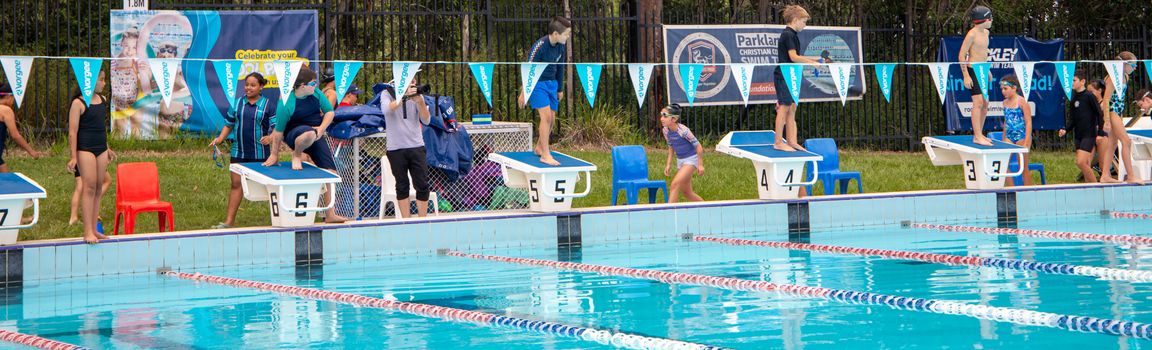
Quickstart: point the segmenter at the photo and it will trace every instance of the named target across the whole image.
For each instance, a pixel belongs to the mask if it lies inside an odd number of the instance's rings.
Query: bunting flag
[[[640,107],[642,107],[649,88],[649,82],[653,69],[657,64],[645,63],[632,63],[628,65],[629,73],[637,100]]]
[[[1146,71],[1146,75],[1147,75],[1150,81],[1152,81],[1152,60],[1143,60],[1142,63]]]
[[[731,69],[731,73],[742,97],[746,106],[749,100],[750,94],[751,82],[756,64],[748,63],[738,63],[729,65]]]
[[[521,91],[523,91],[525,100],[530,98],[538,82],[538,80],[548,65],[547,63],[537,63],[529,62],[527,63],[521,63],[520,67],[521,69]]]
[[[5,75],[13,92],[17,107],[20,107],[23,98],[26,91],[28,79],[32,70],[33,57],[0,57],[0,64],[2,64]]]
[[[597,63],[593,63],[591,64],[576,64],[575,68],[584,87],[584,91],[590,107],[594,107],[594,103],[597,92],[603,64]]]
[[[854,63],[830,63],[828,66],[833,81],[842,102],[842,106],[846,104],[848,90],[850,86],[850,80],[852,71],[854,67]]]
[[[354,61],[334,61],[333,64],[334,79],[336,95],[338,100],[343,98],[346,94],[356,77],[364,62]]]
[[[892,75],[896,64],[877,64],[875,67],[875,71],[880,89],[887,102],[891,103],[892,81]]]
[[[941,62],[939,63],[929,63],[925,64],[929,68],[931,76],[935,85],[941,104],[942,106],[945,101],[945,95],[947,91],[948,74],[949,66],[952,64],[948,62]]]
[[[795,103],[799,104],[800,100],[801,83],[803,70],[803,66],[800,64],[783,64],[778,67],[783,75],[786,84],[786,88]],[[779,87],[777,87],[777,92],[779,95]]]
[[[179,59],[167,58],[152,58],[148,59],[149,65],[165,106],[166,109],[170,103],[178,69],[181,62]]]
[[[991,75],[990,70],[991,64],[988,62],[971,63],[972,70],[975,72],[976,76],[971,78],[976,80],[985,101],[989,100],[988,92],[990,88],[989,83],[990,85]]]
[[[236,94],[238,83],[240,79],[239,75],[243,61],[237,60],[217,60],[212,62],[214,68],[225,95],[232,109],[236,109],[237,98]]]
[[[1070,61],[1064,61],[1060,62],[1053,62],[1057,75],[1067,99],[1070,101],[1072,98],[1072,90],[1073,92],[1072,82],[1074,75],[1076,62]]]
[[[97,79],[102,65],[102,59],[96,58],[70,58],[69,60],[73,68],[81,92],[81,96],[86,105],[89,106],[97,83]]]
[[[703,64],[689,63],[680,63],[678,70],[682,86],[684,89],[689,106],[693,105],[702,69],[703,69]]]
[[[293,93],[293,85],[297,77],[303,62],[298,60],[284,61],[278,61],[274,61],[274,69],[278,79],[280,98],[281,104],[286,104],[289,99],[289,95]]]
[[[1012,62],[1013,68],[1016,76],[1019,80],[1021,84],[1020,91],[1025,100],[1029,99],[1034,71],[1035,62]]]
[[[492,108],[492,83],[491,78],[494,65],[493,63],[469,63],[470,68],[476,81],[490,108]]]
[[[1113,61],[1105,61],[1101,62],[1105,65],[1106,70],[1110,77],[1115,88],[1114,93],[1122,97],[1126,94],[1127,76],[1124,71],[1124,61],[1115,60]]]
[[[420,71],[421,62],[401,61],[397,61],[392,64],[394,86],[398,95],[403,95],[406,90],[410,87],[416,73]]]

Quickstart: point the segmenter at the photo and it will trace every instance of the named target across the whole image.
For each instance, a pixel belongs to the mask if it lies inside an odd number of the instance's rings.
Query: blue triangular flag
[[[216,61],[211,61],[216,72],[219,81],[224,91],[225,96],[232,109],[235,109],[237,100],[236,92],[240,79],[239,75],[243,61],[237,60],[220,60]]]
[[[786,85],[787,91],[796,103],[800,102],[801,81],[802,77],[803,67],[801,64],[781,64],[778,68],[783,75]],[[777,87],[777,94],[780,93],[779,87]]]
[[[492,80],[491,80],[494,64],[492,63],[470,63],[469,66],[476,81],[490,108],[492,107]]]
[[[354,61],[334,61],[333,64],[334,79],[336,94],[338,100],[344,97],[362,66],[364,62]]]
[[[590,107],[594,107],[594,103],[597,92],[603,64],[597,63],[593,63],[589,64],[576,64],[575,67],[582,83],[584,87],[584,91]]]
[[[894,70],[895,64],[889,64],[877,64],[875,67],[875,71],[880,89],[887,102],[891,103],[892,81],[892,75]]]
[[[689,63],[681,63],[678,70],[680,81],[690,107],[693,104],[697,90],[700,76],[703,68],[703,64]]]
[[[70,58],[69,60],[73,68],[81,93],[84,103],[89,106],[96,86],[97,78],[101,69],[102,59],[96,58]]]
[[[1146,71],[1148,77],[1151,82],[1152,80],[1152,60],[1143,60],[1142,63]]]
[[[1072,82],[1075,71],[1076,62],[1072,61],[1064,61],[1060,62],[1053,62],[1057,75],[1067,99],[1070,101],[1072,98],[1072,90],[1073,92]]]

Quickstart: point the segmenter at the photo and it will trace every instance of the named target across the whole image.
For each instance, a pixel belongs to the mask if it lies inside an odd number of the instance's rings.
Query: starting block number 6
[[[279,210],[278,193],[270,193],[270,198],[272,214],[275,218],[280,216]],[[297,193],[296,197],[296,208],[306,208],[308,205],[308,193]],[[294,212],[294,217],[302,217],[306,216],[306,213],[302,211]]]
[[[976,181],[977,179],[975,167],[975,164],[973,160],[967,160],[965,163],[965,167],[967,175],[969,181]],[[991,164],[992,172],[997,173],[1001,173],[1002,162],[997,160],[998,161],[992,161]],[[991,177],[991,181],[998,181],[1000,177]]]

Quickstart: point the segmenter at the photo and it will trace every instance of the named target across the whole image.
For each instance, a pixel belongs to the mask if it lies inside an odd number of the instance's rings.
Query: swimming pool
[[[1150,346],[1145,340],[1024,325],[767,292],[743,291],[481,260],[437,254],[436,247],[494,256],[541,259],[754,280],[1147,323],[1152,321],[1152,284],[986,267],[957,266],[882,258],[684,240],[682,234],[818,244],[1009,259],[1151,271],[1152,247],[901,227],[900,222],[915,216],[933,222],[996,228],[1002,194],[962,192],[908,197],[864,197],[848,200],[666,207],[582,211],[578,215],[490,217],[483,220],[354,227],[316,237],[298,232],[281,235],[279,248],[258,249],[260,233],[127,242],[145,245],[150,253],[130,265],[167,266],[183,271],[453,308],[729,348],[1063,348],[1074,347],[1139,349]],[[29,278],[19,287],[6,289],[1,328],[92,348],[354,348],[379,347],[403,349],[454,348],[503,349],[513,347],[564,349],[612,348],[601,343],[509,327],[479,325],[158,275],[144,267],[105,264],[106,259],[93,261],[102,268],[97,276],[62,278],[55,268],[51,278]],[[1100,194],[1089,188],[1013,193],[1017,228],[1152,237],[1148,220],[1102,218],[1095,206],[1075,196]],[[275,257],[300,250],[299,242],[323,245],[322,262],[298,265]],[[1121,206],[1114,197],[1102,197],[1100,207],[1148,212],[1147,187],[1130,187],[1139,193]],[[237,247],[237,253],[171,254],[161,245],[172,240],[200,251],[204,242],[215,247]],[[939,218],[918,211],[917,201],[943,204]],[[1042,212],[1040,204],[1051,205],[1056,199],[1081,205]],[[24,261],[47,261],[47,255],[26,247]],[[862,212],[867,207],[888,208],[891,215]],[[27,277],[47,275],[25,263]],[[802,225],[792,220],[801,211],[812,220]],[[841,221],[827,219],[850,211],[857,212]],[[247,254],[244,264],[225,264]],[[117,249],[102,244],[87,251]],[[583,244],[556,244],[566,238]]]

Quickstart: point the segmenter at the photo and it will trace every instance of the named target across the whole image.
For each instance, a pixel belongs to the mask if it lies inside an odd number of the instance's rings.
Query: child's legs
[[[69,223],[71,224],[79,219],[79,213],[78,211],[81,199],[83,189],[83,185],[82,177],[76,175],[75,180],[75,184],[74,191],[72,195],[70,209],[70,216]]]
[[[234,223],[236,214],[240,205],[242,198],[242,189],[240,176],[236,173],[231,173],[230,189],[228,201],[227,214],[226,219],[224,223],[231,227]]]
[[[1132,154],[1132,142],[1120,117],[1114,113],[1110,113],[1112,131],[1109,135],[1115,135],[1117,143],[1113,145],[1113,150],[1117,147],[1116,145],[1122,146],[1121,148],[1120,155],[1126,175],[1132,178],[1137,175],[1134,173]]]
[[[681,184],[680,189],[685,199],[689,201],[702,201],[703,199],[695,193],[692,184],[692,179],[693,175],[696,171],[696,167],[692,165],[686,165],[681,167],[677,174],[677,178],[681,177],[683,173],[684,178]]]
[[[986,113],[986,104],[982,94],[972,95],[972,119],[971,117],[973,133],[977,138],[985,138],[983,131],[984,121]],[[973,84],[978,84],[978,82],[973,81]]]
[[[775,129],[775,144],[782,144],[784,143],[786,128],[788,122],[788,118],[787,113],[790,107],[791,106],[778,105],[776,106]]]
[[[537,150],[539,151],[541,156],[547,155],[550,150],[550,135],[555,116],[554,112],[550,107],[536,108],[536,110],[540,118],[540,122],[538,128]]]
[[[1077,150],[1076,152],[1075,161],[1076,165],[1081,171],[1086,183],[1093,183],[1097,181],[1094,172],[1091,167],[1092,155],[1091,151]]]
[[[99,164],[96,156],[90,152],[80,150],[77,154],[77,166],[80,170],[81,178],[83,185],[80,205],[82,213],[83,231],[86,237],[95,235],[96,231],[96,220],[99,208],[99,198],[98,188],[101,177],[99,172],[98,174]]]

